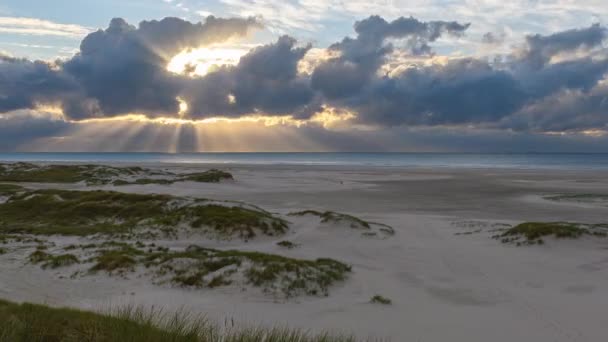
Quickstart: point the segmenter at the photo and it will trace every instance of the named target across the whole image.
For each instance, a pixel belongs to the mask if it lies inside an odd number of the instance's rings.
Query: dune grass
[[[181,181],[203,182],[210,183],[215,183],[219,182],[223,180],[234,180],[233,175],[225,171],[220,170],[216,169],[212,169],[204,172],[194,173],[190,173],[179,176],[178,180]]]
[[[206,226],[212,227],[215,231],[228,236],[232,236],[237,235],[243,238],[252,238],[256,236],[256,231],[260,230],[264,235],[271,236],[284,234],[288,229],[288,225],[286,221],[273,216],[267,212],[241,207],[229,207],[217,205],[205,205],[185,208],[186,216],[193,217],[192,226],[195,228]]]
[[[550,195],[542,197],[547,200],[556,201],[565,201],[587,203],[601,203],[608,202],[608,194],[559,194],[555,195]]]
[[[340,223],[347,224],[352,229],[365,230],[369,232],[362,232],[362,236],[377,236],[378,232],[386,236],[390,236],[395,234],[394,230],[391,226],[381,223],[366,221],[355,216],[331,211],[304,210],[304,211],[293,212],[288,215],[293,216],[302,216],[309,215],[318,216],[321,220],[322,223]],[[372,231],[375,227],[378,231]]]
[[[115,167],[95,165],[39,165],[27,163],[16,163],[12,164],[4,164],[0,165],[0,181],[9,182],[24,182],[47,183],[72,183],[85,182],[91,185],[108,184],[113,177],[128,176],[144,172],[144,169],[137,167]]]
[[[380,295],[375,295],[371,298],[370,303],[376,304],[389,305],[393,304],[392,303],[392,299],[391,301],[390,299]]]
[[[576,239],[585,235],[603,237],[608,236],[608,231],[606,225],[597,224],[593,225],[565,222],[524,222],[513,227],[500,234],[493,237],[499,239],[504,243],[529,244],[543,244],[544,240],[542,238],[550,236],[560,239]]]
[[[8,202],[0,204],[0,231],[11,233],[21,233],[50,235],[54,234],[69,235],[86,235],[100,233],[110,233],[127,232],[143,219],[157,217],[165,212],[165,206],[172,197],[164,195],[144,195],[102,191],[38,190],[24,193],[11,197]]]
[[[233,175],[225,171],[213,169],[202,172],[181,174],[171,174],[173,178],[168,179],[166,178],[139,178],[133,181],[129,181],[121,179],[117,179],[111,183],[116,186],[133,185],[145,185],[150,184],[169,185],[178,182],[185,182],[187,181],[205,183],[218,183],[224,180],[234,180]]]
[[[311,334],[304,331],[285,328],[241,328],[232,326],[220,327],[201,316],[196,316],[181,312],[166,314],[162,310],[146,309],[139,307],[125,307],[106,314],[101,314],[66,308],[52,308],[48,306],[27,303],[18,304],[0,300],[0,342],[28,342],[32,341],[49,342],[57,341],[120,342],[244,342],[252,341],[279,342],[354,342],[358,340],[351,336],[325,333]]]
[[[170,184],[187,181],[198,182],[219,182],[223,180],[233,180],[232,174],[221,170],[213,169],[202,172],[181,174],[164,171],[155,171],[138,167],[116,167],[100,165],[39,165],[23,162],[10,164],[0,164],[0,182],[22,182],[45,183],[76,183],[83,182],[89,185],[101,185],[112,184],[118,186],[123,185]],[[164,178],[150,178],[154,176],[161,176]]]
[[[24,190],[24,188],[20,186],[12,184],[6,184],[0,183],[0,196],[11,196],[16,194],[19,192]]]
[[[283,247],[289,249],[291,249],[299,247],[300,245],[287,240],[283,240],[276,243],[278,246]]]
[[[71,254],[52,255],[48,253],[44,252],[40,250],[35,250],[29,257],[30,262],[36,264],[42,264],[42,268],[56,268],[68,266],[79,263],[79,259],[75,255]]]
[[[321,218],[321,222],[325,223],[330,222],[348,222],[351,228],[358,229],[371,229],[370,223],[354,216],[346,214],[339,213],[331,211],[326,211],[322,212],[314,210],[305,210],[298,212],[290,213],[290,215],[295,216],[313,215]]]
[[[111,184],[117,186],[134,185],[146,185],[150,184],[167,185],[172,184],[175,182],[172,180],[168,179],[146,178],[139,178],[133,181],[129,181],[121,179],[114,180]]]
[[[349,265],[330,259],[303,260],[265,253],[234,250],[221,250],[192,246],[180,251],[152,249],[140,249],[125,243],[115,243],[112,247],[100,249],[92,260],[94,264],[90,269],[91,272],[106,271],[111,274],[123,274],[134,271],[137,266],[145,267],[157,279],[185,287],[208,288],[229,285],[244,279],[246,284],[261,288],[267,293],[287,298],[303,294],[319,296],[327,296],[331,285],[337,282],[345,280],[351,269]]]
[[[220,205],[209,201],[153,194],[139,194],[104,191],[37,190],[21,192],[13,195],[6,203],[0,203],[0,233],[20,233],[50,235],[55,234],[68,235],[115,234],[130,234],[141,228],[152,228],[165,233],[176,229],[180,225],[195,229],[209,228],[216,234],[227,237],[253,238],[259,233],[271,236],[283,234],[289,229],[287,222],[263,210],[250,207],[230,205]]]

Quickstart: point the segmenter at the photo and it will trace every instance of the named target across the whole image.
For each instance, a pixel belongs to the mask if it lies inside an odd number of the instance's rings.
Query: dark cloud
[[[486,62],[473,59],[452,60],[445,65],[438,65],[409,69],[397,77],[391,78],[386,77],[378,79],[357,97],[347,100],[344,105],[350,106],[359,113],[358,119],[364,123],[384,125],[438,125],[476,123],[496,120],[515,111],[525,103],[527,96],[519,83],[507,72],[495,69]]]
[[[122,19],[113,19],[106,30],[100,30],[89,35],[82,41],[80,53],[64,64],[63,70],[79,81],[85,91],[85,97],[79,102],[75,101],[67,102],[65,108],[67,116],[75,118],[118,115],[128,113],[144,113],[149,116],[172,116],[179,112],[179,104],[177,98],[186,84],[184,78],[166,71],[166,65],[174,55],[187,48],[198,47],[244,35],[251,29],[261,26],[253,19],[220,19],[210,16],[205,22],[195,24],[176,18],[166,18],[160,21],[142,21],[138,28],[128,24]]]
[[[434,41],[444,34],[455,36],[462,36],[470,25],[453,22],[438,21],[422,22],[412,17],[407,18],[402,17],[390,22],[378,16],[372,16],[364,20],[356,22],[354,27],[357,34],[355,38],[346,37],[341,42],[333,44],[329,49],[338,52],[340,56],[320,65],[312,74],[312,86],[329,98],[336,98],[347,97],[360,90],[371,80],[378,69],[385,61],[385,56],[393,51],[394,45],[386,40],[402,40],[406,49],[413,55],[430,55],[432,51],[428,43]]]
[[[137,28],[120,19],[113,19],[107,29],[91,33],[82,41],[80,52],[70,60],[53,64],[0,56],[0,112],[34,108],[39,104],[56,104],[62,107],[67,117],[74,120],[138,113],[151,117],[176,117],[180,108],[178,98],[185,100],[189,108],[181,117],[196,119],[220,116],[233,118],[251,114],[280,115],[289,114],[301,119],[309,118],[324,106],[350,110],[358,115],[352,122],[382,127],[417,126],[454,126],[537,132],[571,131],[606,128],[606,89],[603,84],[608,70],[608,54],[603,49],[607,29],[597,24],[586,28],[569,30],[548,35],[527,36],[524,47],[494,61],[476,57],[451,59],[444,63],[414,63],[391,73],[379,72],[395,51],[406,57],[429,58],[433,56],[431,45],[441,37],[460,37],[467,31],[469,25],[451,21],[420,21],[411,17],[387,21],[377,15],[354,23],[355,36],[345,38],[328,48],[338,56],[317,64],[310,75],[298,73],[298,66],[312,46],[298,44],[294,38],[284,36],[272,43],[252,49],[235,66],[223,66],[204,76],[191,76],[193,65],[182,75],[167,72],[166,66],[172,56],[185,49],[213,43],[244,35],[260,24],[254,19],[222,19],[209,16],[204,23],[195,24],[176,18],[141,22]],[[488,32],[483,39],[487,42],[496,42],[499,36]]]
[[[573,90],[563,90],[542,99],[527,106],[516,114],[506,117],[497,124],[497,128],[509,128],[517,131],[542,132],[561,132],[587,130],[608,130],[608,86],[604,84],[589,91]]]
[[[20,146],[31,142],[38,139],[60,137],[69,132],[71,124],[60,119],[53,118],[48,116],[34,115],[29,111],[24,110],[22,111],[16,111],[6,115],[0,115],[0,151],[11,151]]]
[[[217,18],[213,16],[208,16],[204,23],[193,23],[177,18],[170,17],[160,20],[144,21],[139,24],[139,28],[136,32],[141,41],[150,46],[158,53],[167,59],[172,57],[177,53],[188,48],[198,47],[225,41],[229,39],[247,35],[253,29],[262,28],[262,25],[254,18],[243,19],[237,18]]]
[[[78,84],[69,76],[55,70],[50,64],[43,62],[33,62],[23,59],[18,59],[0,55],[0,113],[21,109],[30,109],[35,107],[37,103],[55,102],[62,98],[68,97],[79,90]]]
[[[561,53],[574,51],[579,49],[588,50],[598,46],[605,40],[607,32],[606,29],[598,24],[593,24],[592,26],[582,29],[572,29],[545,36],[538,34],[526,36],[526,46],[523,52],[522,60],[534,67],[538,68],[543,66],[551,60],[551,58]]]
[[[168,18],[158,21],[143,21],[137,28],[118,18],[113,19],[107,29],[94,32],[85,37],[80,46],[80,52],[71,59],[54,68],[43,62],[4,59],[0,67],[2,71],[0,82],[0,111],[4,111],[34,107],[38,103],[52,102],[62,106],[67,117],[73,119],[114,116],[132,113],[143,113],[150,117],[175,115],[180,110],[177,97],[188,83],[183,76],[175,75],[165,69],[171,57],[186,48],[194,48],[244,35],[251,29],[261,27],[255,19],[222,19],[209,16],[205,22],[195,24],[176,18]]]
[[[458,128],[454,129],[434,128],[394,127],[378,130],[356,130],[332,131],[316,125],[307,125],[299,127],[287,126],[266,126],[254,123],[243,123],[238,132],[239,150],[256,151],[397,151],[508,152],[607,152],[608,137],[592,137],[581,134],[551,135],[522,132],[516,133],[498,129],[491,130]],[[29,114],[25,111],[0,117],[0,151],[67,151],[90,152],[108,151],[187,152],[198,151],[202,148],[208,151],[230,151],[230,141],[201,139],[201,133],[192,125],[182,125],[176,141],[176,126],[149,122],[87,122],[77,123]],[[286,146],[284,137],[297,137]],[[108,131],[108,125],[115,129]]]
[[[493,62],[475,58],[453,59],[444,64],[411,67],[398,74],[389,76],[378,75],[377,64],[368,71],[350,57],[342,57],[321,65],[313,75],[313,86],[317,86],[333,106],[349,108],[358,114],[358,122],[380,126],[411,125],[433,126],[438,125],[462,125],[493,126],[500,121],[502,128],[529,129],[536,131],[553,131],[556,127],[548,120],[535,121],[535,125],[526,125],[521,122],[534,116],[520,114],[520,112],[536,108],[552,109],[537,104],[566,92],[589,95],[605,77],[608,70],[608,55],[603,50],[593,56],[584,55],[559,62],[549,62],[551,58],[565,52],[589,51],[600,46],[605,38],[605,29],[596,24],[586,29],[565,31],[547,36],[534,35],[527,38],[527,47],[524,54],[518,53],[512,56],[507,63]],[[568,122],[569,129],[585,129],[603,120],[595,120],[591,117],[580,121],[577,117],[577,108],[575,104],[564,115],[572,116],[571,120],[557,120],[563,123]],[[392,30],[370,30],[373,36],[383,36]],[[587,116],[597,116],[601,111],[597,110]],[[591,101],[586,104],[592,107],[599,101]],[[354,41],[346,39],[341,44]],[[376,56],[363,61],[375,60]]]
[[[184,99],[189,103],[189,116],[193,118],[201,118],[215,116],[233,117],[257,112],[267,114],[287,114],[312,113],[308,110],[313,104],[314,93],[310,86],[308,78],[297,76],[297,69],[298,63],[304,56],[311,46],[297,47],[295,39],[287,36],[282,36],[274,43],[255,48],[241,58],[238,65],[224,67],[201,78],[192,80],[190,85],[183,95]]]

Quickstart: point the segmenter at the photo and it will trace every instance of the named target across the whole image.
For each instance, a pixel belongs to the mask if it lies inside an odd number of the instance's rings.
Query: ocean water
[[[178,153],[174,154],[160,153],[0,153],[0,161],[5,162],[27,161],[36,162],[124,163],[181,163],[222,164],[266,164],[364,166],[389,167],[444,167],[467,168],[505,168],[528,169],[608,169],[608,154],[545,154],[541,153],[523,154],[486,154],[464,153]]]

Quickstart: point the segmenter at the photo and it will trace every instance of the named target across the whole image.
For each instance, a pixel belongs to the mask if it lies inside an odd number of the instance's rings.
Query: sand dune
[[[256,205],[291,222],[289,230],[283,237],[221,241],[202,237],[158,242],[172,248],[181,248],[191,244],[214,248],[264,252],[302,259],[331,258],[353,266],[347,280],[332,284],[328,296],[303,296],[280,298],[237,286],[227,286],[211,289],[187,289],[154,284],[139,272],[116,278],[100,274],[71,278],[65,269],[45,270],[26,262],[30,250],[23,248],[0,256],[0,297],[12,300],[23,300],[98,310],[128,303],[161,306],[171,310],[184,309],[204,313],[219,321],[229,318],[251,324],[287,325],[315,330],[349,331],[361,336],[387,337],[394,341],[600,341],[606,338],[605,313],[608,302],[608,239],[587,236],[574,240],[546,239],[543,245],[517,247],[491,238],[497,231],[524,221],[565,221],[591,223],[608,223],[608,206],[543,200],[545,195],[581,193],[608,194],[608,182],[600,173],[544,171],[382,169],[309,166],[253,166],[241,165],[228,168],[237,181],[210,184],[183,182],[167,185],[85,186],[81,184],[48,185],[28,184],[33,187],[76,189],[111,189],[125,192],[154,193],[242,201]],[[308,210],[329,210],[392,226],[395,234],[368,234],[347,222],[323,222],[315,215],[289,216],[293,211]],[[49,238],[58,247],[88,241],[86,237],[55,237]],[[200,167],[171,165],[166,167],[175,172],[200,171]],[[390,299],[391,305],[372,304],[369,299],[377,294]],[[293,242],[298,247],[285,249],[275,243],[282,240]]]

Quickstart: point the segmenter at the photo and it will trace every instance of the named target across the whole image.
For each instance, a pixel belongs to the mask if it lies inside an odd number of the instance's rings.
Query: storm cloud
[[[369,83],[378,69],[385,62],[385,56],[392,52],[394,48],[393,44],[386,41],[390,39],[398,39],[403,40],[403,46],[411,55],[425,55],[433,52],[428,42],[434,42],[444,34],[455,36],[461,36],[470,25],[453,22],[437,21],[423,22],[411,17],[407,18],[402,17],[390,22],[378,16],[372,16],[366,19],[355,23],[354,28],[357,34],[355,38],[346,37],[341,42],[331,45],[329,49],[338,52],[340,56],[318,66],[312,75],[312,86],[329,98],[337,98],[348,97],[359,91]]]
[[[309,73],[299,73],[298,66],[313,46],[283,35],[275,41],[252,49],[235,65],[222,66],[203,76],[167,72],[167,63],[179,52],[246,36],[252,30],[262,28],[257,19],[225,19],[209,17],[202,23],[192,23],[176,18],[142,22],[136,27],[119,18],[112,20],[108,28],[91,33],[82,40],[79,53],[69,60],[51,63],[0,56],[0,112],[30,109],[47,104],[61,107],[66,119],[78,120],[138,113],[150,117],[174,117],[200,119],[220,116],[234,118],[250,115],[290,115],[299,119],[308,119],[327,106],[354,112],[353,124],[380,127],[419,126],[454,126],[529,132],[544,132],[606,129],[608,121],[606,117],[608,57],[605,47],[606,28],[598,24],[547,35],[528,35],[522,45],[508,54],[492,60],[482,57],[450,57],[435,63],[435,44],[442,39],[457,39],[465,35],[471,24],[452,21],[421,21],[410,16],[388,21],[378,16],[371,16],[354,24],[354,34],[327,47],[329,57],[317,63]],[[395,51],[406,57],[398,67],[388,72],[384,69]],[[180,100],[188,103],[188,110],[180,110]]]
[[[444,63],[410,66],[397,73],[389,75],[379,73],[376,65],[362,74],[356,59],[343,56],[329,61],[318,68],[314,73],[322,73],[324,77],[313,76],[313,87],[316,83],[333,106],[348,108],[358,114],[356,122],[379,126],[396,126],[400,125],[425,126],[462,125],[545,132],[556,130],[554,122],[568,123],[560,126],[566,130],[588,129],[592,126],[599,129],[606,128],[606,120],[599,106],[603,92],[596,89],[606,77],[608,69],[608,55],[602,47],[606,37],[606,29],[598,24],[587,28],[570,30],[546,36],[534,35],[527,37],[523,48],[514,51],[500,60],[490,60],[482,58],[453,58]],[[549,104],[564,93],[584,100],[575,101],[555,112]],[[461,35],[466,26],[453,23],[446,27],[456,27],[455,33]],[[538,116],[556,117],[552,120],[537,120]],[[381,58],[388,53],[382,51],[375,54]],[[586,120],[579,120],[579,115],[586,115]],[[387,49],[392,49],[392,45],[380,45]],[[428,36],[430,41],[439,33]],[[535,120],[525,125],[526,119]]]
[[[310,116],[310,111],[306,110],[313,105],[314,93],[310,86],[307,77],[299,77],[297,67],[299,62],[311,47],[310,45],[300,47],[296,46],[296,40],[287,36],[282,36],[274,43],[255,48],[241,58],[238,65],[224,67],[199,79],[192,80],[183,97],[189,104],[189,110],[187,114],[190,118],[202,118],[220,115],[226,117],[234,117],[257,112],[268,115],[279,114],[294,114],[309,113],[304,116]]]
[[[546,36],[543,36],[538,34],[526,36],[526,46],[523,52],[522,59],[534,67],[538,68],[543,66],[553,58],[561,53],[579,50],[587,51],[602,44],[606,37],[607,30],[598,24],[594,24],[588,28],[578,29],[572,29]]]
[[[13,59],[4,57],[0,66],[1,75],[0,82],[0,111],[31,108],[41,103],[59,104],[68,118],[75,119],[115,116],[131,113],[144,113],[150,117],[175,115],[180,110],[177,97],[188,83],[184,78],[166,71],[166,65],[174,55],[187,48],[193,48],[226,41],[232,38],[246,35],[251,30],[262,26],[254,19],[222,19],[209,16],[204,23],[195,24],[176,18],[166,18],[160,21],[143,21],[136,27],[119,18],[112,19],[107,29],[94,32],[86,36],[81,44],[79,53],[69,60],[53,66],[47,63]]]

